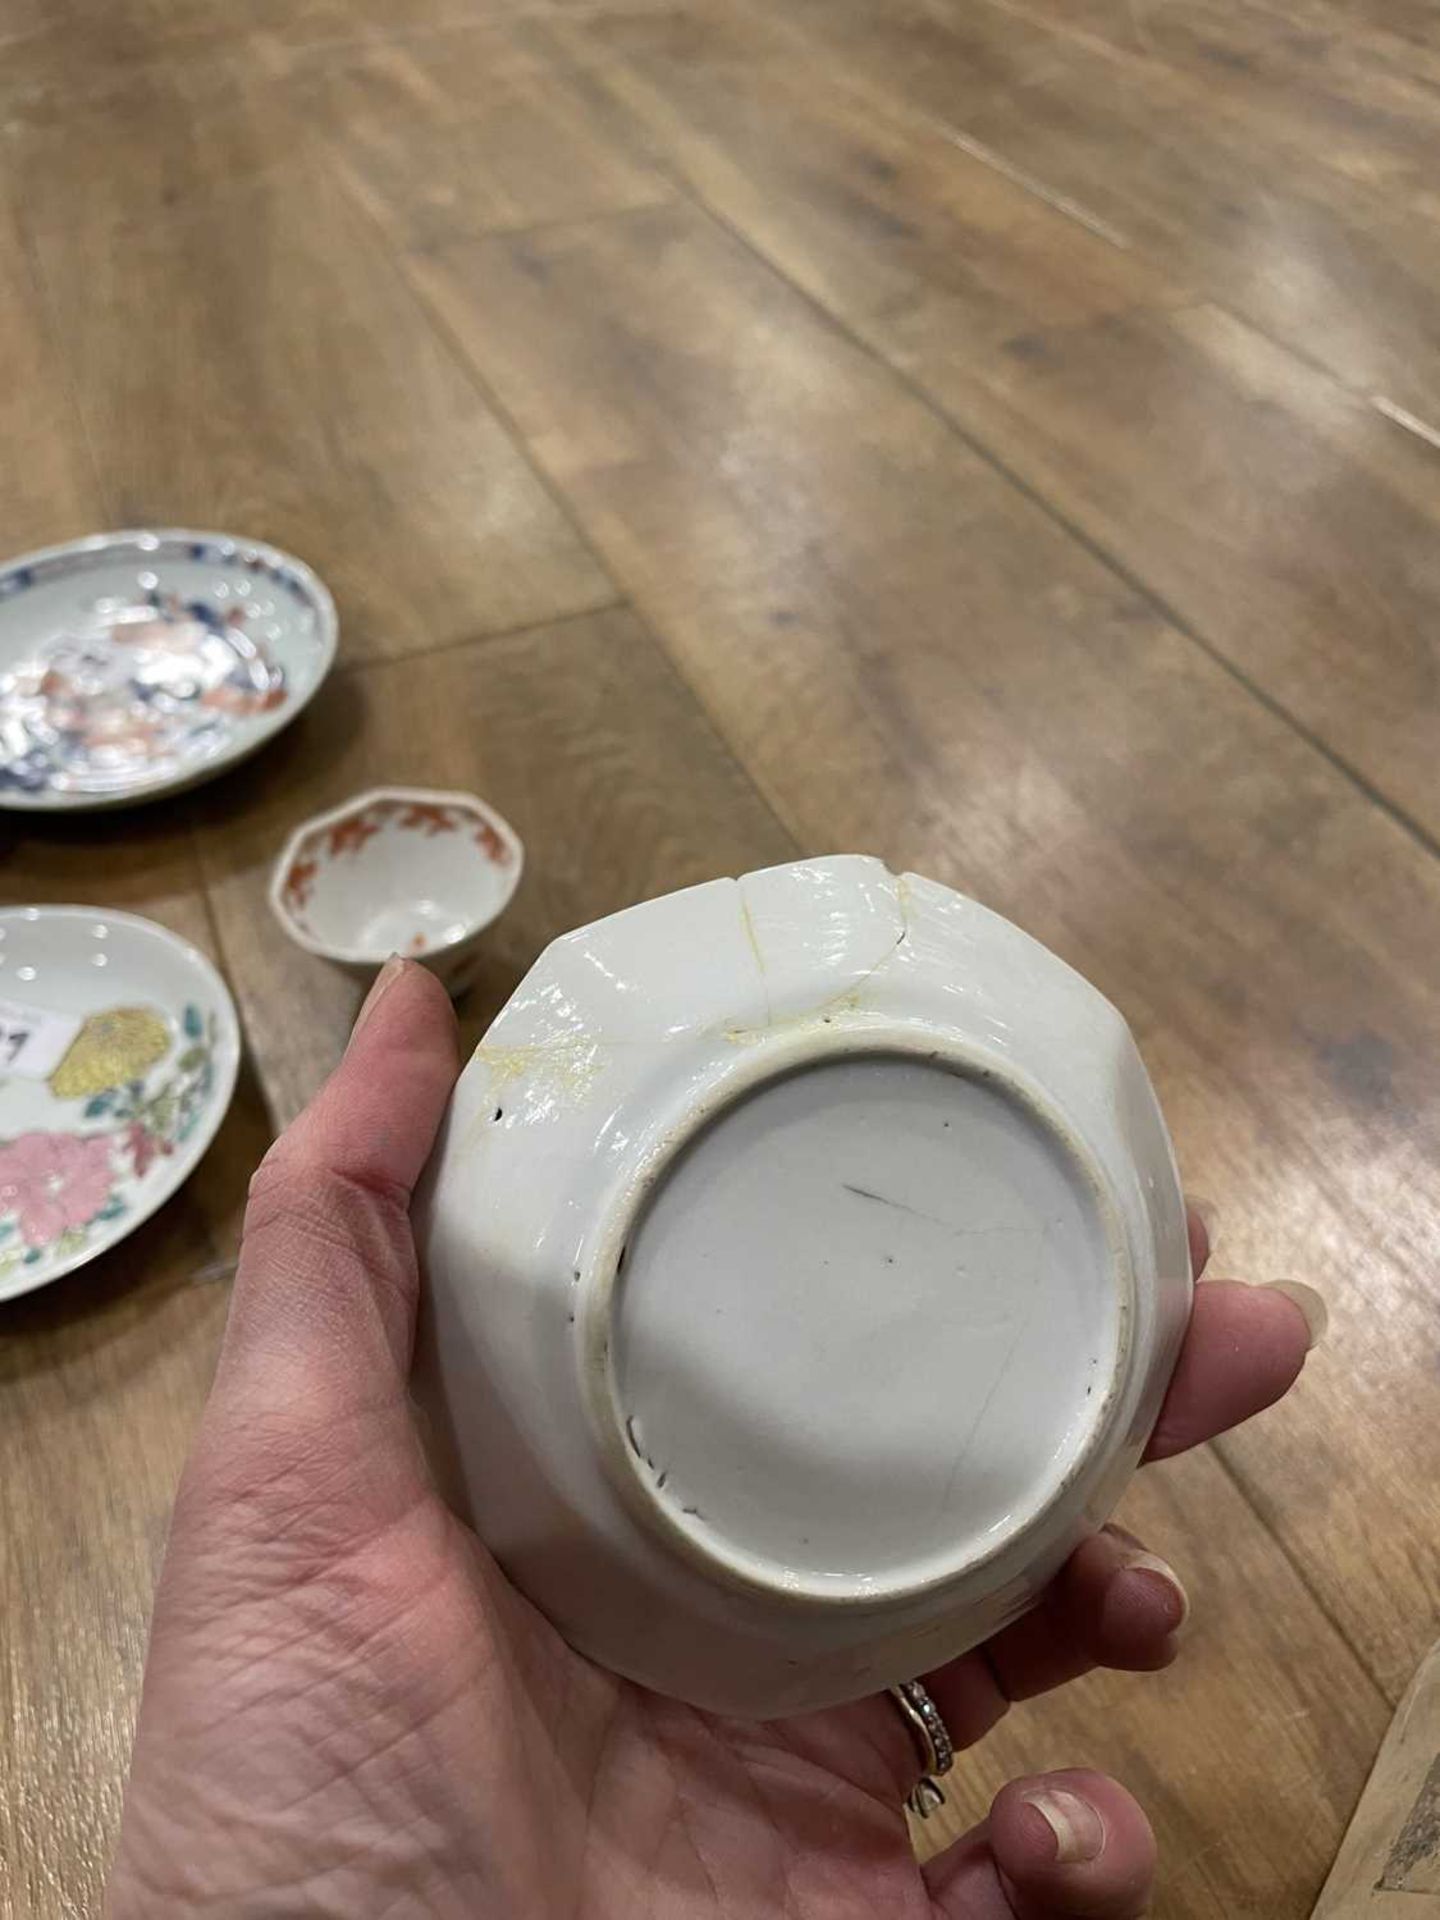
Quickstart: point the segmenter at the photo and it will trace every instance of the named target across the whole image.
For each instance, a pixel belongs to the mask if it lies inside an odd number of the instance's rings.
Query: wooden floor
[[[356,992],[284,943],[262,904],[267,866],[290,822],[376,777],[478,788],[519,825],[532,867],[464,1014],[477,1032],[551,934],[652,892],[808,851],[870,850],[973,892],[1063,952],[1127,1011],[1158,1081],[1191,1186],[1217,1206],[1220,1270],[1313,1280],[1332,1302],[1333,1337],[1286,1409],[1137,1485],[1127,1515],[1190,1582],[1197,1620],[1182,1666],[1160,1679],[1101,1678],[1019,1711],[961,1771],[969,1813],[1012,1771],[1083,1760],[1110,1767],[1146,1800],[1161,1836],[1166,1920],[1307,1915],[1393,1707],[1433,1634],[1440,1577],[1440,655],[1440,10],[1426,0],[573,0],[0,0],[0,551],[146,521],[240,530],[292,546],[330,579],[342,609],[342,667],[307,717],[245,772],[139,816],[5,828],[0,897],[103,900],[174,924],[220,956],[242,1005],[253,1067],[221,1142],[183,1196],[107,1261],[0,1315],[0,1909],[20,1920],[91,1911],[115,1825],[150,1588],[172,1488],[214,1355],[247,1170],[338,1052]]]

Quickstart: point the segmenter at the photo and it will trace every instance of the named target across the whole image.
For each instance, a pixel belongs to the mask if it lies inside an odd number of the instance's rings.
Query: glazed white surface
[[[519,1585],[591,1656],[645,1683],[716,1709],[769,1716],[837,1702],[933,1667],[1015,1616],[1119,1494],[1154,1420],[1189,1310],[1184,1212],[1167,1135],[1127,1027],[1102,996],[1028,936],[970,900],[862,857],[834,857],[713,883],[637,907],[558,941],[538,961],[462,1074],[421,1208],[427,1291],[417,1383],[450,1490]],[[913,1212],[827,1185],[827,1168]],[[876,1262],[904,1288],[876,1310]],[[957,1257],[921,1217],[958,1228]],[[880,1211],[911,1222],[884,1246]],[[977,1224],[1008,1248],[979,1258]],[[805,1266],[807,1243],[833,1264]]]
[[[1121,1330],[1112,1254],[1087,1176],[1033,1113],[990,1083],[921,1061],[864,1057],[823,1063],[771,1084],[718,1118],[673,1166],[632,1235],[615,1297],[613,1370],[627,1435],[653,1496],[699,1544],[753,1579],[827,1597],[907,1588],[957,1570],[1052,1497],[1100,1413]]]

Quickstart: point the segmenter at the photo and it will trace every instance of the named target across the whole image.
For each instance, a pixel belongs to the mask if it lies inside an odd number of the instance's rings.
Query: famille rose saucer
[[[0,564],[0,807],[47,810],[91,808],[140,800],[195,784],[253,751],[296,716],[320,685],[333,662],[338,627],[328,590],[303,563],[266,544],[215,534],[171,530],[107,533]]]
[[[0,909],[0,1301],[22,1294],[71,1272],[124,1238],[180,1187],[209,1145],[230,1103],[239,1066],[240,1034],[233,1002],[217,971],[199,951],[166,929],[135,916],[82,905]]]

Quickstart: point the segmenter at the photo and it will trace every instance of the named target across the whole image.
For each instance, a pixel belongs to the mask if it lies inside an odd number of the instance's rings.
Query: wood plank
[[[793,843],[769,813],[633,613],[614,612],[430,657],[422,663],[390,663],[343,674],[258,766],[211,790],[201,855],[238,996],[252,1032],[258,1069],[277,1125],[295,1113],[339,1055],[363,988],[324,961],[298,953],[274,922],[265,898],[271,865],[295,822],[372,783],[380,768],[386,781],[479,791],[513,823],[527,846],[526,872],[517,899],[487,941],[486,965],[462,1006],[468,1038],[476,1041],[544,944],[573,926],[674,887],[792,857]]]
[[[801,64],[783,27],[744,14],[695,8],[662,16],[611,17],[531,28],[531,40],[632,119],[635,133],[685,185],[800,286],[878,344],[929,340],[961,362],[1043,322],[1075,326],[1138,306],[1164,306],[1194,300],[1194,292],[961,147],[943,129],[882,103],[841,64],[817,56]]]
[[[143,54],[143,44],[135,35],[135,9],[142,0],[115,0],[113,5],[102,4],[102,0],[5,0],[0,9],[0,107],[7,115],[48,92],[72,84],[83,86],[91,74],[133,65]]]
[[[1430,617],[1440,588],[1440,454],[1221,309],[1203,306],[1169,313],[1110,316],[1089,327],[1027,331],[989,362],[962,365],[927,346],[907,362],[956,419],[1064,515],[1157,592],[1198,633],[1432,835],[1440,834],[1440,792],[1433,773],[1440,732],[1440,646]]]
[[[367,6],[360,0],[8,0],[0,19],[0,42],[13,19],[16,56],[27,91],[37,85],[66,93],[117,64],[131,71],[201,51],[221,55],[241,51],[258,57],[288,47],[354,42],[357,38],[422,30],[474,13],[476,0],[375,0]]]
[[[53,327],[69,359],[110,516],[117,523],[206,525],[276,540],[316,566],[338,596],[345,658],[386,657],[516,627],[613,601],[612,585],[444,342],[438,338],[364,219],[318,169],[298,168],[170,218],[125,228],[101,215],[90,225],[83,203],[35,230]],[[124,129],[103,118],[89,137],[117,133],[114,166],[126,165]]]
[[[544,12],[586,11],[609,5],[628,9],[664,4],[666,0],[128,0],[140,14],[149,43],[167,48],[244,46],[268,57],[295,49],[343,46],[466,29],[480,21]]]
[[[653,204],[671,196],[667,182],[606,133],[578,86],[504,30],[480,28],[311,54],[295,61],[285,90],[295,116],[321,136],[341,177],[398,244],[424,246],[471,235]]]
[[[0,193],[0,363],[6,370],[5,430],[11,453],[0,462],[0,546],[5,556],[90,532],[101,516],[98,493],[64,366],[54,349],[21,233],[8,200]]]
[[[1082,207],[1180,279],[1198,279],[1210,293],[1360,390],[1380,393],[1431,422],[1440,421],[1440,353],[1432,323],[1440,281],[1440,253],[1429,241],[1433,208],[1414,209],[1325,170],[1279,141],[1242,136],[1193,84],[1154,65],[1140,84],[1134,71],[1108,53],[984,5],[967,7],[950,0],[901,0],[882,10],[858,0],[790,0],[787,12],[817,44],[890,93]]]
[[[1194,1607],[1180,1661],[1162,1675],[1096,1674],[1053,1695],[1020,1705],[981,1746],[960,1760],[953,1805],[945,1810],[945,1833],[958,1834],[982,1818],[1005,1780],[1035,1769],[1095,1764],[1124,1782],[1149,1811],[1162,1841],[1154,1912],[1158,1920],[1199,1913],[1235,1920],[1298,1920],[1308,1915],[1335,1836],[1349,1818],[1361,1777],[1355,1756],[1357,1730],[1373,1743],[1389,1711],[1338,1634],[1316,1626],[1297,1649],[1290,1624],[1314,1606],[1294,1570],[1272,1552],[1263,1526],[1244,1508],[1234,1513],[1224,1553],[1215,1552],[1215,1515],[1231,1513],[1224,1471],[1209,1450],[1142,1475],[1123,1504],[1122,1520],[1143,1538],[1158,1542],[1184,1579]],[[1245,1687],[1211,1692],[1205,1671],[1214,1665],[1244,1675]],[[1324,1833],[1324,1846],[1297,1848],[1286,1841],[1315,1822]],[[1322,1661],[1334,1685],[1317,1689],[1314,1662]],[[926,1833],[927,1847],[945,1836]]]
[[[46,17],[41,0],[0,0],[0,47],[14,45],[32,36],[44,26]]]
[[[1240,135],[1264,149],[1279,146],[1325,171],[1380,188],[1391,198],[1424,199],[1433,177],[1440,104],[1433,87],[1415,76],[1417,49],[1404,65],[1337,25],[1288,19],[1260,0],[1161,0],[1141,7],[1124,0],[980,0],[1004,19],[1051,28],[1120,59],[1136,85],[1150,86],[1158,70],[1186,84],[1211,117],[1224,116]]]
[[[1373,54],[1398,67],[1408,67],[1432,80],[1440,73],[1440,37],[1436,36],[1434,12],[1429,0],[1263,0],[1267,9],[1286,21],[1343,36],[1359,54]]]
[[[1202,637],[1433,832],[1440,832],[1440,793],[1432,774],[1440,701],[1433,620],[1440,507],[1435,450],[1259,334],[1211,307],[1173,313],[1185,291],[929,128],[877,119],[838,75],[777,64],[772,34],[730,34],[720,46],[708,20],[686,34],[644,21],[599,23],[559,42],[572,57],[598,62],[599,80],[633,113],[694,190],[766,256],[925,388],[967,432],[1170,604]]]
[[[71,34],[72,51],[56,83],[33,88],[11,106],[6,123],[6,175],[30,233],[74,230],[97,236],[193,211],[223,220],[225,195],[246,190],[267,174],[293,169],[303,182],[311,137],[304,121],[289,112],[269,76],[252,61],[219,59],[210,53],[163,55],[138,37],[128,40],[124,59],[95,58],[87,31]],[[106,164],[97,168],[92,141],[100,144]],[[83,121],[88,137],[76,139],[76,121]]]
[[[297,60],[335,58],[359,48],[374,50],[469,32],[478,23],[523,20],[531,16],[579,16],[612,8],[627,13],[666,6],[670,0],[6,0],[0,11],[0,108],[10,113],[60,104],[77,111],[83,100],[139,78],[162,79],[175,68],[212,63],[231,71],[231,86],[242,84],[247,74],[285,76]]]
[[[0,1607],[6,1649],[0,1663],[0,1863],[0,1903],[11,1920],[43,1920],[95,1910],[118,1820],[154,1584],[175,1484],[208,1383],[223,1321],[246,1184],[269,1136],[257,1090],[247,1069],[218,1137],[186,1185],[133,1236],[77,1273],[0,1309]],[[5,834],[0,860],[0,892],[7,901],[83,901],[151,916],[215,954],[188,832],[172,811],[85,822],[36,818]]]
[[[1292,1406],[1226,1443],[1227,1456],[1381,1683],[1400,1685],[1428,1634],[1440,1560],[1440,1425],[1435,1419],[1429,1267],[1439,1211],[1426,1170],[1440,1148],[1439,1004],[1430,958],[1440,940],[1440,869],[1324,761],[983,462],[868,357],[827,328],[792,290],[700,215],[677,206],[529,236],[463,243],[414,260],[414,270],[802,844],[869,848],[977,893],[1068,956],[1124,1007],[1148,1047],[1193,1184],[1229,1209],[1228,1251],[1251,1273],[1303,1272],[1333,1296],[1336,1341]],[[1412,1462],[1401,1497],[1393,1471],[1397,1448]]]

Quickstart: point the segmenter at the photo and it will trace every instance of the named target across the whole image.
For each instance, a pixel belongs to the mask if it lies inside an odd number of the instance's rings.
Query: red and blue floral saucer
[[[87,808],[149,798],[206,779],[256,748],[295,717],[324,680],[336,648],[336,617],[329,591],[304,564],[268,545],[187,530],[111,533],[31,554],[0,567],[0,807],[48,810]]]

